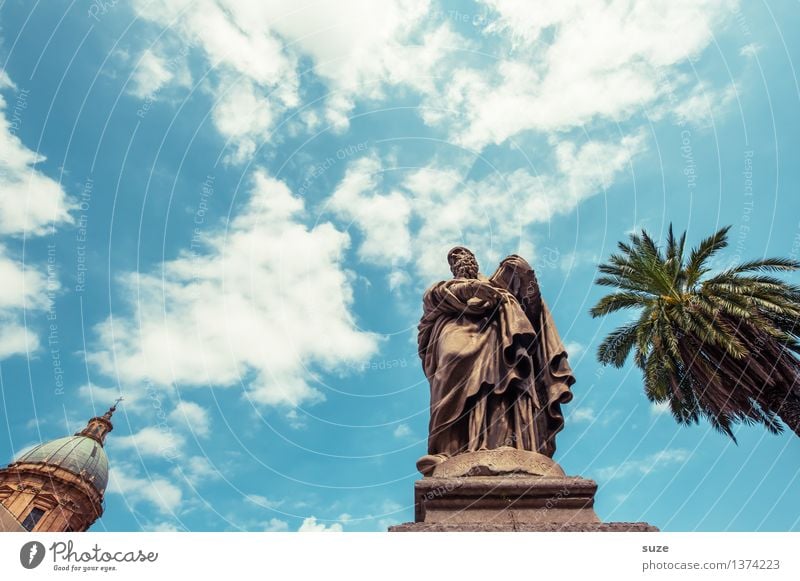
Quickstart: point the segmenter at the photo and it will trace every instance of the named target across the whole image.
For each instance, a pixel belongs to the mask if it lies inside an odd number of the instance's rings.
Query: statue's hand
[[[495,309],[505,298],[506,293],[501,289],[495,287],[486,281],[474,279],[467,280],[461,279],[455,279],[446,283],[446,287],[451,294],[459,300],[464,307],[462,307],[467,314],[482,316],[488,314]]]
[[[489,309],[493,306],[489,300],[483,298],[477,297],[472,297],[467,300],[467,306],[471,311],[478,312],[483,312]]]
[[[469,311],[473,314],[478,314],[482,315],[497,308],[502,299],[502,293],[490,285],[483,283],[472,286],[473,296],[467,299],[466,303]]]

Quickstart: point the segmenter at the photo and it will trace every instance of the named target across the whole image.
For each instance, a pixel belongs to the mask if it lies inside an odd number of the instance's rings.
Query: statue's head
[[[479,266],[475,256],[469,249],[458,245],[449,251],[447,257],[451,271],[456,278],[465,278],[476,279],[478,276]]]

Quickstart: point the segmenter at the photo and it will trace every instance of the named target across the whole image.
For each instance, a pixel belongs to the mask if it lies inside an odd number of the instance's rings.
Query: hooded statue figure
[[[423,296],[423,314],[418,329],[419,352],[431,391],[428,455],[419,460],[418,467],[423,474],[429,473],[436,464],[462,453],[508,447],[539,453],[552,458],[555,451],[555,436],[563,427],[564,421],[560,406],[572,399],[571,386],[575,381],[562,343],[549,310],[542,299],[534,271],[522,257],[512,255],[503,260],[494,274],[488,278],[479,273],[475,255],[464,247],[455,247],[447,255],[454,278],[434,284]]]

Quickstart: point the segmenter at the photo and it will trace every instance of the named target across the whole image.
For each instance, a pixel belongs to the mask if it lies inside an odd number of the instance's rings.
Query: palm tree
[[[685,251],[686,233],[677,240],[670,225],[665,248],[660,248],[646,231],[631,235],[629,243],[619,243],[619,250],[600,266],[597,284],[619,289],[600,300],[590,312],[594,318],[625,309],[637,310],[638,317],[609,334],[597,349],[600,363],[622,367],[633,349],[635,364],[642,370],[646,395],[654,403],[668,402],[672,415],[681,424],[697,423],[701,417],[707,418],[714,427],[735,440],[731,427],[734,423],[761,424],[774,434],[783,430],[779,419],[800,437],[800,361],[793,355],[800,352],[800,287],[785,282],[766,273],[800,270],[800,262],[785,258],[753,260],[713,273],[708,261],[727,244],[728,226],[703,241],[686,256]]]

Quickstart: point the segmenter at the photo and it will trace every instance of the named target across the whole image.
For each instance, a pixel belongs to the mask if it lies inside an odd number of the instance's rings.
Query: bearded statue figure
[[[417,466],[424,475],[432,474],[436,465],[464,453],[507,448],[537,453],[552,458],[555,451],[555,436],[565,425],[560,405],[572,400],[571,385],[575,382],[563,345],[546,304],[542,299],[535,272],[523,258],[513,254],[504,260],[489,279],[480,274],[474,253],[463,247],[455,247],[447,255],[453,278],[433,285],[425,292],[418,336],[419,352],[431,391],[428,455],[420,459]]]

